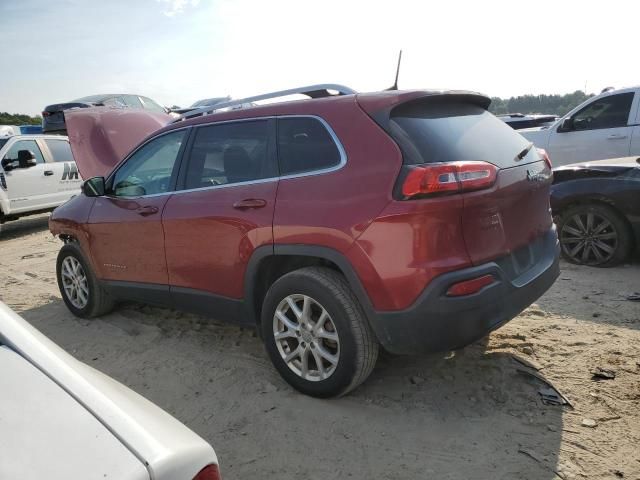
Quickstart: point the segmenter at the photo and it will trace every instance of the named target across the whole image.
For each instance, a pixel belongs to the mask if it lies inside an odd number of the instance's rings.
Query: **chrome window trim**
[[[137,151],[153,140],[167,134],[180,130],[191,128],[197,129],[201,127],[205,127],[232,123],[236,123],[284,118],[312,118],[317,120],[325,127],[337,148],[340,155],[340,159],[339,163],[333,166],[322,169],[272,177],[241,182],[188,189],[176,190],[154,194],[133,197],[113,196],[108,196],[111,198],[123,198],[128,199],[151,198],[164,195],[188,193],[255,184],[267,183],[282,180],[286,180],[311,176],[328,174],[342,169],[347,164],[347,156],[345,148],[332,128],[322,117],[310,114],[296,114],[288,115],[275,115],[243,118],[230,120],[216,121],[187,126],[170,130],[149,139],[123,160],[118,167],[118,169]],[[108,178],[115,174],[117,168]]]

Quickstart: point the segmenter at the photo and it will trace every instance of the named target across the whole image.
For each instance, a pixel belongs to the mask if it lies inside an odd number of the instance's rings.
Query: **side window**
[[[125,103],[128,107],[141,109],[142,105],[140,99],[135,95],[124,95],[123,98]]]
[[[181,130],[169,133],[152,140],[134,153],[115,174],[111,193],[116,196],[139,196],[157,194],[168,192],[171,187],[171,181],[178,154],[188,130]]]
[[[278,146],[280,170],[282,176],[292,174],[324,169],[339,165],[341,158],[340,153],[336,144],[324,125],[318,119],[307,117],[293,117],[278,119]]]
[[[38,164],[44,163],[44,158],[42,154],[40,149],[35,140],[22,140],[14,143],[6,154],[4,159],[10,161],[18,161],[18,152],[21,150],[26,150],[31,151],[34,155]]]
[[[634,94],[634,92],[612,95],[593,102],[582,109],[573,116],[574,130],[587,130],[609,128],[623,127],[627,125]]]
[[[148,110],[160,112],[165,112],[164,108],[162,107],[152,100],[146,97],[139,97],[142,102],[143,107]]]
[[[201,127],[197,129],[192,149],[190,153],[185,185],[186,189],[198,188],[243,182],[273,177],[277,177],[277,169],[269,151],[269,140],[271,128],[268,120],[255,120]]]
[[[71,151],[69,143],[65,140],[45,139],[44,141],[49,149],[53,158],[54,162],[73,162],[74,158]]]

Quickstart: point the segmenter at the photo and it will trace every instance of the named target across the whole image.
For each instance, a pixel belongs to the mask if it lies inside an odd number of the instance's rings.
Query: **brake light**
[[[46,117],[50,115],[50,112],[44,111],[42,113],[43,118],[44,117]]]
[[[456,283],[449,287],[446,293],[447,296],[462,296],[476,293],[485,287],[495,282],[494,276],[490,274],[476,278]]]
[[[193,480],[222,480],[219,472],[218,466],[214,464],[211,464],[202,469],[194,478]]]
[[[552,163],[548,154],[545,149],[540,148],[536,148],[539,154],[543,159],[545,163],[550,170],[552,170]]]
[[[451,192],[463,192],[483,189],[491,187],[495,182],[498,169],[495,165],[481,161],[459,161],[455,162],[427,164],[411,167],[402,184],[402,194],[406,199],[417,196]]]

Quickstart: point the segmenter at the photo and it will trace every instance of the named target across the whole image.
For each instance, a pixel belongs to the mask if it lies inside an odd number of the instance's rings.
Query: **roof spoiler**
[[[237,107],[254,102],[297,94],[304,95],[310,98],[320,98],[344,95],[350,95],[358,92],[348,87],[337,84],[317,84],[308,86],[272,92],[250,97],[218,103],[214,105],[206,106],[188,111],[171,123],[179,122],[194,117],[206,115],[225,108]]]

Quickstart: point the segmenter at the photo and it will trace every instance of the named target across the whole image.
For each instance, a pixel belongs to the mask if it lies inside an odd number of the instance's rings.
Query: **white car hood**
[[[216,455],[209,444],[174,418],[141,396],[107,376],[76,360],[38,331],[0,301],[0,342],[18,353],[34,365],[80,403],[136,456],[148,469],[153,479],[191,479],[206,465],[217,462]]]

